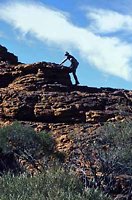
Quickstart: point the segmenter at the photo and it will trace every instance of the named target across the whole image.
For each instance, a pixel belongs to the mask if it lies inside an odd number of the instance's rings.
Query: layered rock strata
[[[132,119],[132,91],[122,89],[102,88],[98,88],[83,86],[74,86],[71,81],[69,67],[60,67],[58,64],[45,62],[40,62],[32,64],[17,64],[16,66],[17,59],[11,64],[1,61],[0,66],[0,127],[13,121],[17,120],[24,124],[30,124],[37,131],[45,130],[51,132],[56,141],[56,149],[62,152],[65,152],[66,158],[66,162],[77,171],[88,167],[89,163],[85,162],[86,147],[90,144],[88,143],[98,137],[99,137],[95,130],[104,125],[105,122],[109,122],[122,121],[126,119]]]

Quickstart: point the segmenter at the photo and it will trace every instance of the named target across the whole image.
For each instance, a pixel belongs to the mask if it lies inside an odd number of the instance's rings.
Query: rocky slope
[[[69,67],[61,67],[57,64],[54,63],[40,62],[32,64],[24,64],[18,63],[17,57],[7,51],[8,50],[0,45],[0,55],[1,59],[0,64],[0,125],[1,127],[14,121],[17,120],[24,124],[30,124],[37,131],[44,130],[51,131],[56,141],[56,147],[60,152],[65,152],[66,158],[66,162],[77,171],[81,171],[84,167],[88,169],[88,164],[85,159],[85,150],[90,140],[94,140],[98,136],[95,130],[104,125],[105,122],[109,122],[122,121],[126,119],[132,119],[132,91],[122,89],[102,88],[98,88],[83,86],[74,86],[71,81]]]

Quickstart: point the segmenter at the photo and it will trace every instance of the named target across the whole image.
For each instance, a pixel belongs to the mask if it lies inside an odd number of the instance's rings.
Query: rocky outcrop
[[[18,64],[18,60],[17,56],[14,55],[14,54],[7,51],[7,48],[1,45],[0,46],[0,62],[3,62],[1,64],[6,62],[8,64],[15,64],[13,65]]]
[[[8,86],[8,88],[15,88],[18,90],[33,90],[35,91],[39,89],[42,89],[42,87],[48,87],[49,84],[54,84],[55,87],[57,83],[62,85],[69,86],[71,85],[71,82],[69,74],[69,68],[67,67],[63,68],[58,65],[54,63],[50,63],[42,62],[32,64],[28,64],[10,65],[6,63],[1,62],[0,65],[0,87],[4,88]]]
[[[43,122],[56,123],[103,123],[107,121],[125,118],[126,116],[131,117],[132,94],[131,91],[119,90],[113,90],[106,88],[99,89],[95,88],[91,88],[80,86],[77,87],[73,86],[60,85],[59,83],[46,84],[46,78],[40,77],[36,74],[27,74],[29,75],[22,76],[16,79],[6,87],[0,89],[1,93],[0,97],[1,101],[1,106],[2,114],[3,118],[6,118],[16,120],[22,120]],[[65,82],[71,83],[66,80]]]
[[[56,141],[56,149],[66,154],[66,161],[71,166],[77,170],[88,167],[88,163],[84,160],[85,154],[85,147],[89,145],[89,141],[95,139],[98,135],[95,130],[104,125],[105,122],[109,122],[122,121],[126,119],[132,119],[132,91],[122,89],[102,88],[98,88],[83,86],[74,86],[71,81],[69,67],[61,67],[57,64],[54,63],[40,62],[32,64],[21,64],[13,65],[17,63],[17,59],[10,64],[0,62],[0,69],[0,126],[10,123],[15,120],[17,120],[24,124],[30,124],[37,131],[46,130],[51,131]],[[7,52],[6,49],[2,51]]]

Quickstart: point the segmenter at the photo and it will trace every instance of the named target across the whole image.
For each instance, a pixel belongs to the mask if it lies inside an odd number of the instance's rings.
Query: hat
[[[67,52],[66,51],[65,56],[68,56],[70,54]]]

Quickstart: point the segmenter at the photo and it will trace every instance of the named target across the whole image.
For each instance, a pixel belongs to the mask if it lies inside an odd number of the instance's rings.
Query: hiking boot
[[[79,82],[76,82],[75,85],[76,86],[80,84]]]

